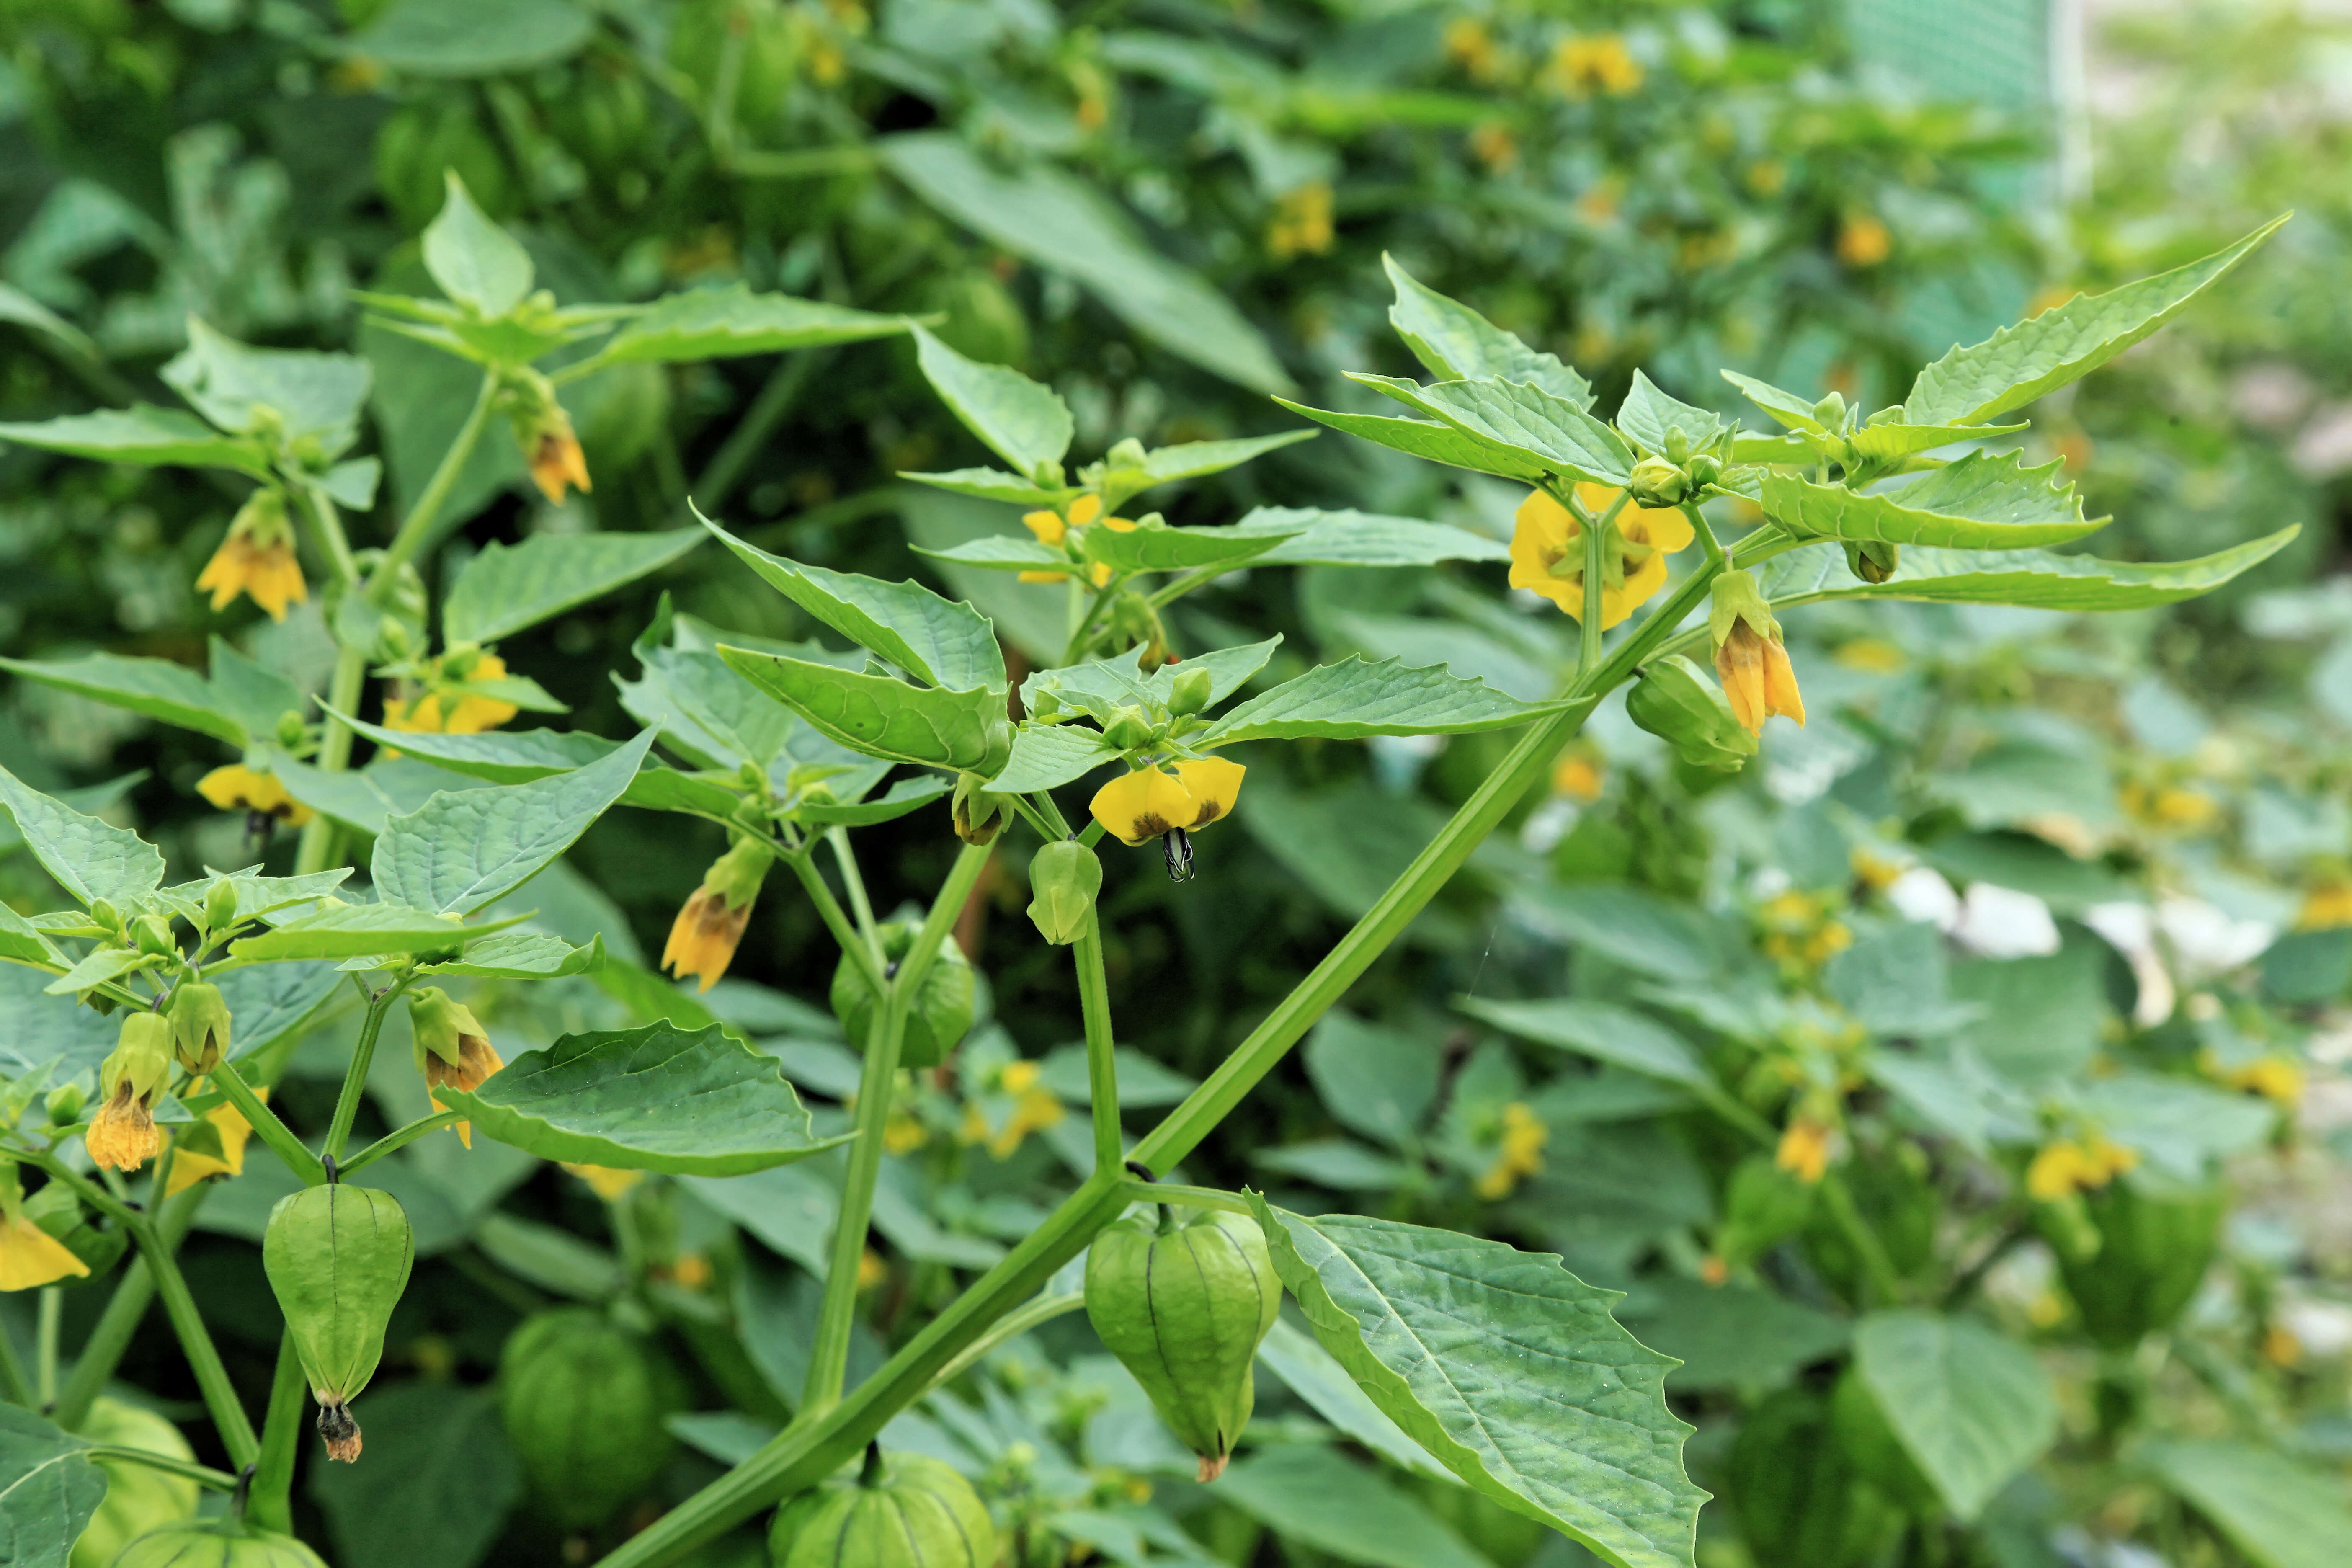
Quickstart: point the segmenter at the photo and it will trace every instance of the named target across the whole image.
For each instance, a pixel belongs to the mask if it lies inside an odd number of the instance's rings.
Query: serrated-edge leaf
[[[192,314],[187,320],[188,346],[160,370],[161,378],[215,426],[236,434],[253,434],[263,420],[261,409],[270,410],[270,425],[288,438],[316,437],[325,458],[338,455],[351,445],[373,382],[373,366],[358,355],[317,351],[257,348],[230,338]]]
[[[823,802],[804,801],[794,807],[794,816],[804,824],[820,826],[866,826],[891,820],[908,814],[950,794],[953,784],[937,774],[925,774],[898,779],[885,794],[872,799],[850,802]]]
[[[1881,584],[1853,579],[1839,545],[1809,545],[1769,561],[1759,572],[1764,594],[1777,608],[1841,599],[1881,598],[1934,602],[1995,604],[2084,613],[2142,609],[2179,603],[2210,592],[2276,553],[2298,535],[2300,524],[2207,556],[2174,563],[2123,563],[2043,551],[1961,551],[1906,546],[1894,577]]]
[[[450,299],[487,318],[503,317],[526,297],[533,279],[533,264],[523,247],[480,211],[454,169],[445,170],[445,205],[425,230],[422,246],[424,264],[436,283]]]
[[[1053,391],[1008,366],[982,363],[964,357],[919,325],[912,326],[921,373],[956,416],[978,438],[1023,474],[1033,474],[1040,463],[1062,459],[1076,432],[1070,410]]]
[[[1279,397],[1274,400],[1282,406],[1334,429],[1432,462],[1529,483],[1539,482],[1550,474],[1548,466],[1510,446],[1468,433],[1441,421],[1323,410]]]
[[[535,534],[514,547],[493,541],[467,563],[444,604],[444,637],[450,644],[495,642],[666,566],[703,542],[708,536],[703,529],[685,528],[660,533]]]
[[[721,644],[718,653],[727,665],[829,739],[867,755],[914,764],[974,770],[992,763],[995,726],[1007,723],[1005,694],[988,690],[952,690],[915,686],[892,679]]]
[[[2106,525],[2106,518],[2086,519],[2074,486],[2051,481],[2061,462],[2026,469],[2017,457],[1973,452],[1897,489],[1864,492],[1836,485],[1820,485],[1797,474],[1772,472],[1762,479],[1762,504],[1767,516],[1790,532],[1805,537],[1969,549],[2042,548],[2078,539]]]
[[[1362,738],[1376,734],[1460,733],[1510,727],[1558,710],[1559,703],[1524,703],[1477,679],[1456,677],[1444,666],[1406,667],[1401,656],[1372,664],[1357,656],[1336,664],[1321,666],[1258,696],[1229,712],[1192,741],[1196,745],[1213,746],[1265,738]]]
[[[0,668],[33,681],[152,717],[242,747],[247,739],[245,727],[215,706],[215,696],[206,678],[173,660],[97,653],[71,661],[45,662],[0,658]]]
[[[42,867],[84,907],[102,897],[124,909],[161,886],[165,868],[163,854],[134,833],[79,812],[26,784],[5,768],[0,766],[0,808],[5,808]]]
[[[5,904],[0,904],[0,960],[41,967],[68,967],[70,961],[47,934]]]
[[[1728,369],[1722,369],[1719,374],[1752,403],[1787,429],[1820,433],[1823,427],[1813,413],[1814,404],[1799,395]]]
[[[1659,388],[1638,368],[1616,417],[1616,427],[1651,455],[1664,451],[1670,430],[1680,427],[1696,449],[1709,445],[1727,426],[1721,416],[1675,399]]]
[[[1628,481],[1634,457],[1616,432],[1572,403],[1534,385],[1493,380],[1440,382],[1425,385],[1358,374],[1349,378],[1379,390],[1475,438],[1516,453],[1546,478],[1570,477],[1620,487]]]
[[[1293,430],[1262,437],[1191,442],[1148,450],[1143,468],[1144,480],[1128,493],[1131,494],[1160,485],[1225,471],[1266,454],[1320,436],[1317,430]]]
[[[145,956],[134,949],[100,947],[86,954],[63,975],[44,987],[46,994],[53,995],[69,994],[101,984],[149,962]]]
[[[577,947],[549,932],[520,930],[495,933],[468,944],[459,958],[420,966],[420,973],[497,978],[549,979],[574,975],[594,967],[604,959],[601,933],[585,947]]]
[[[777,293],[755,293],[740,281],[720,288],[688,289],[666,296],[632,319],[595,356],[602,363],[697,361],[775,353],[898,335],[908,330],[908,320]]]
[[[621,743],[583,731],[497,731],[474,734],[399,731],[355,719],[328,706],[324,710],[369,741],[450,771],[502,784],[522,783],[582,767],[610,755]]]
[[[1061,786],[1100,766],[1118,761],[1123,753],[1097,731],[1080,725],[1028,723],[1016,729],[1009,761],[987,787],[1000,794],[1025,794]]]
[[[1664,1374],[1680,1363],[1641,1346],[1609,1313],[1622,1294],[1588,1286],[1568,1272],[1556,1255],[1523,1253],[1501,1242],[1343,1215],[1308,1219],[1274,1209],[1253,1192],[1247,1194],[1284,1284],[1297,1299],[1316,1335],[1382,1412],[1472,1488],[1510,1510],[1561,1531],[1620,1568],[1688,1568],[1695,1546],[1697,1512],[1709,1495],[1687,1480],[1680,1448],[1693,1428],[1674,1415],[1664,1397]],[[1419,1304],[1444,1322],[1442,1337],[1403,1319],[1393,1300],[1329,1233],[1336,1230],[1442,1237],[1449,1250],[1507,1271],[1508,1285],[1496,1285],[1464,1258],[1438,1269],[1444,1296]],[[1469,1313],[1475,1289],[1508,1297],[1517,1321],[1489,1327]],[[1541,1403],[1542,1416],[1522,1427],[1507,1424],[1495,1407],[1506,1398]],[[1450,1365],[1463,1347],[1491,1346],[1496,1363],[1484,1372]]]
[[[1436,377],[1458,380],[1494,379],[1532,384],[1588,412],[1593,400],[1592,389],[1585,378],[1553,354],[1530,349],[1517,335],[1495,326],[1475,310],[1420,283],[1391,258],[1383,253],[1383,266],[1396,293],[1388,313],[1390,324],[1418,361]]]

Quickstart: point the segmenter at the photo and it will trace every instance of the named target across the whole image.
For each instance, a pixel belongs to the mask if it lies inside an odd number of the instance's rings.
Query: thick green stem
[[[325,556],[336,581],[347,587],[358,580],[357,567],[335,504],[318,482],[305,482],[295,487],[313,524],[313,531],[320,553]]]
[[[438,520],[486,426],[496,400],[499,378],[494,369],[486,369],[474,404],[423,491],[403,521],[392,542],[370,575],[366,590],[371,599],[381,604],[396,584],[400,569],[413,560],[431,541]]]
[[[406,977],[371,998],[323,1146],[325,1157],[340,1158],[362,1101],[383,1024],[391,1005],[410,982]]]
[[[0,1326],[0,1396],[10,1404],[27,1408],[45,1407],[49,1402],[46,1395],[39,1396],[38,1405],[33,1385],[27,1379],[12,1338],[4,1326]]]
[[[62,1291],[55,1285],[42,1288],[38,1302],[37,1339],[37,1394],[40,1409],[47,1411],[54,1407],[58,1397],[58,1346],[63,1299]]]
[[[132,1260],[126,1268],[97,1324],[93,1327],[59,1393],[54,1418],[66,1430],[76,1430],[85,1422],[96,1399],[101,1394],[144,1317],[155,1293],[152,1270],[143,1256]],[[190,1226],[195,1211],[211,1191],[211,1184],[200,1184],[166,1201],[153,1222],[159,1239],[167,1250],[175,1249]]]
[[[111,1445],[93,1445],[83,1451],[88,1458],[136,1464],[193,1480],[208,1489],[222,1491],[233,1491],[236,1484],[236,1477],[213,1468],[135,1447]]]
[[[152,1271],[159,1295],[233,1466],[240,1469],[258,1458],[259,1443],[173,1254],[173,1246],[143,1219],[132,1227],[134,1237]]]
[[[467,1119],[463,1111],[440,1111],[412,1122],[383,1136],[347,1161],[339,1163],[339,1178],[348,1178],[380,1159],[436,1131],[454,1126]]]
[[[283,1333],[264,1424],[260,1451],[247,1497],[246,1519],[260,1528],[287,1533],[292,1531],[290,1495],[305,1413],[306,1380],[290,1333]]]
[[[858,928],[870,945],[877,942],[877,923],[866,889],[845,830],[837,826],[828,830],[825,836],[836,859]]]
[[[224,1060],[210,1077],[231,1104],[235,1106],[257,1135],[306,1185],[320,1184],[326,1180],[322,1163],[246,1083],[233,1064]]]
[[[782,857],[800,882],[843,952],[862,970],[868,983],[879,990],[884,982],[879,959],[856,926],[853,924],[812,860],[812,847]]]
[[[1097,912],[1089,910],[1085,931],[1073,945],[1087,1044],[1089,1089],[1097,1173],[1123,1169],[1124,1152],[1114,1050],[1115,1041]]]

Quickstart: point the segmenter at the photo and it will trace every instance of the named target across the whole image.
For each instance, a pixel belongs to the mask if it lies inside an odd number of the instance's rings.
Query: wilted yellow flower
[[[1071,502],[1066,515],[1046,508],[1024,513],[1022,520],[1040,543],[1055,548],[1065,543],[1072,528],[1084,529],[1100,519],[1106,527],[1116,532],[1132,531],[1138,525],[1133,520],[1117,517],[1101,518],[1102,505],[1099,495],[1087,492]],[[1060,571],[1043,570],[1020,572],[1017,580],[1026,583],[1058,583],[1067,581],[1070,574]],[[1095,563],[1087,570],[1090,582],[1098,588],[1108,584],[1114,572],[1108,563]]]
[[[688,898],[675,919],[662,956],[662,967],[677,977],[699,976],[699,991],[707,993],[730,965],[763,879],[775,857],[751,837],[743,837],[710,865],[696,892]]]
[[[1695,536],[1688,520],[1676,509],[1645,509],[1629,504],[1619,512],[1602,552],[1602,627],[1613,627],[1665,584],[1668,555],[1689,546]],[[1510,552],[1509,586],[1529,590],[1552,600],[1572,618],[1580,622],[1584,608],[1582,528],[1574,515],[1545,491],[1535,490],[1519,505]],[[1596,517],[1605,513],[1620,493],[1612,487],[1580,483],[1574,491],[1579,503]]]
[[[235,1105],[225,1102],[205,1114],[213,1131],[201,1142],[217,1144],[217,1153],[200,1146],[196,1133],[179,1136],[166,1190],[167,1197],[212,1176],[241,1176],[244,1153],[253,1130]],[[254,1089],[256,1098],[267,1102],[269,1091],[266,1086]]]
[[[1786,1126],[1777,1146],[1775,1160],[1778,1169],[1792,1173],[1808,1185],[1820,1182],[1827,1171],[1833,1147],[1836,1130],[1829,1123],[1801,1113]]]
[[[1475,1186],[1479,1197],[1494,1202],[1508,1195],[1523,1178],[1540,1173],[1543,1163],[1541,1151],[1549,1138],[1549,1128],[1525,1102],[1513,1101],[1503,1109],[1500,1147],[1493,1163],[1479,1177]]]
[[[2056,1139],[2041,1148],[2029,1164],[2026,1178],[2027,1194],[2037,1202],[2056,1203],[2078,1192],[2095,1190],[2135,1167],[2139,1161],[2137,1152],[2093,1133],[2080,1139]]]
[[[170,1075],[173,1053],[169,1021],[154,1012],[134,1012],[124,1016],[117,1047],[101,1063],[99,1084],[103,1104],[84,1131],[85,1146],[94,1163],[102,1168],[131,1172],[160,1152],[163,1137],[153,1120],[152,1108]]]
[[[903,1110],[894,1110],[885,1123],[884,1142],[887,1151],[895,1155],[904,1155],[922,1147],[928,1140],[928,1131],[919,1119]]]
[[[2260,1347],[2260,1352],[2264,1360],[2280,1368],[2291,1368],[2298,1364],[2304,1357],[2304,1347],[2299,1338],[2284,1324],[2273,1322],[2265,1331]]]
[[[1908,869],[1904,863],[1875,853],[1865,847],[1857,847],[1850,852],[1849,862],[1857,880],[1871,893],[1883,893]]]
[[[311,819],[312,810],[290,797],[276,776],[236,763],[215,768],[198,782],[198,794],[219,809],[243,811],[272,816],[289,826],[300,826]]]
[[[1331,249],[1335,240],[1332,190],[1328,183],[1317,179],[1296,187],[1279,196],[1266,233],[1269,252],[1277,261],[1306,254],[1321,254]]]
[[[283,621],[288,605],[307,599],[307,587],[296,555],[294,539],[283,493],[268,486],[256,491],[233,520],[229,532],[199,575],[195,584],[198,592],[210,592],[214,612],[225,610],[241,592],[248,595],[277,621]]]
[[[646,1173],[639,1170],[627,1170],[564,1162],[560,1163],[565,1172],[583,1181],[601,1198],[607,1202],[616,1201],[643,1180]]]
[[[1716,663],[1721,686],[1738,721],[1752,733],[1760,735],[1768,716],[1784,716],[1803,726],[1805,719],[1801,695],[1783,643],[1778,635],[1760,637],[1744,619],[1735,624],[1716,652]]]
[[[91,1271],[82,1260],[33,1221],[19,1215],[0,1216],[0,1291],[16,1291],[52,1284],[61,1279],[85,1277]]]
[[[504,1067],[502,1059],[488,1040],[486,1032],[469,1009],[453,1000],[440,987],[428,987],[411,993],[408,999],[415,1060],[429,1092],[446,1087],[468,1093]],[[459,1121],[454,1128],[465,1147],[470,1149],[470,1122]],[[431,1100],[436,1111],[447,1109],[436,1095]]]
[[[1574,97],[1595,91],[1623,97],[1639,89],[1644,79],[1644,69],[1628,50],[1621,35],[1609,33],[1565,38],[1557,46],[1546,76],[1555,89]]]
[[[516,705],[493,698],[460,691],[429,690],[413,700],[396,696],[383,699],[383,726],[389,730],[423,733],[469,734],[486,732],[513,719],[520,710]],[[488,682],[504,679],[509,672],[501,658],[495,654],[478,654],[465,678],[467,682]]]
[[[1766,953],[1787,966],[1797,969],[1817,968],[1853,944],[1852,930],[1833,915],[1830,900],[1790,889],[1770,899],[1758,912],[1764,930],[1761,945]]]

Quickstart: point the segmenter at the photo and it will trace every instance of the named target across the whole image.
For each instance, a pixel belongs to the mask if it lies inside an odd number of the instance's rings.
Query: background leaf
[[[492,643],[669,564],[703,542],[704,531],[688,528],[657,534],[537,534],[512,547],[493,541],[468,563],[443,605],[444,638],[449,644]]]
[[[328,1519],[343,1568],[472,1568],[488,1555],[524,1488],[520,1468],[505,1436],[495,1390],[415,1380],[371,1391],[367,1405],[365,1465],[314,1465],[309,1489]],[[384,1529],[386,1520],[399,1520],[399,1529]]]
[[[1075,431],[1070,411],[1052,391],[1007,366],[981,363],[965,358],[919,325],[913,329],[920,368],[933,387],[968,429],[1023,475],[1034,475],[1042,463],[1059,461],[1066,452]]]
[[[82,814],[26,785],[5,768],[0,768],[0,802],[44,868],[75,899],[86,906],[97,899],[108,899],[124,911],[162,884],[165,866],[161,853],[132,832]]]
[[[602,363],[687,362],[784,352],[900,334],[908,329],[907,319],[773,293],[755,293],[740,282],[723,287],[684,290],[665,296],[634,318],[594,356]]]
[[[2352,1509],[2347,1509],[2340,1480],[2271,1450],[2231,1440],[2169,1440],[2147,1443],[2131,1452],[2130,1460],[2196,1508],[2258,1568],[2326,1568],[2341,1560],[2346,1541],[2352,1540]]]
[[[89,1444],[63,1432],[28,1409],[0,1405],[0,1517],[12,1568],[66,1568],[73,1546],[106,1494],[107,1480],[96,1463],[82,1456]]]
[[[1358,658],[1320,667],[1247,701],[1217,720],[1194,743],[1216,746],[1261,738],[1358,738],[1376,734],[1462,733],[1512,726],[1553,710],[1553,705],[1523,703],[1479,681],[1457,678],[1441,667],[1409,668],[1400,658],[1370,664]]]
[[[2058,1408],[2051,1382],[2029,1349],[1971,1320],[1913,1310],[1874,1312],[1861,1321],[1853,1331],[1854,1366],[1909,1456],[1958,1520],[1973,1521],[2012,1476],[2040,1457],[2058,1435]]]

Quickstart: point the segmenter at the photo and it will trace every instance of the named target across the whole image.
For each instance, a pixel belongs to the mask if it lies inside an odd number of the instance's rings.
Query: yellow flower
[[[196,1147],[189,1137],[184,1135],[178,1142],[166,1189],[167,1197],[212,1176],[241,1176],[245,1151],[252,1131],[249,1124],[234,1104],[223,1103],[207,1113],[206,1120],[215,1131],[220,1151],[217,1155]],[[269,1092],[266,1086],[254,1089],[257,1098],[266,1102]]]
[[[2352,926],[2352,881],[2339,878],[2313,883],[2306,890],[2296,921],[2297,929],[2324,930]]]
[[[1513,1101],[1503,1109],[1500,1149],[1493,1163],[1479,1177],[1475,1188],[1480,1197],[1494,1202],[1508,1195],[1524,1178],[1539,1173],[1543,1164],[1541,1151],[1549,1137],[1549,1127],[1523,1102]]]
[[[1842,263],[1856,268],[1867,268],[1882,264],[1891,255],[1893,237],[1885,224],[1874,215],[1864,213],[1849,216],[1843,224],[1835,240],[1835,254]]]
[[[1061,515],[1049,509],[1038,509],[1024,514],[1022,521],[1040,543],[1051,547],[1062,544],[1066,535],[1067,524]]]
[[[607,1202],[616,1201],[645,1178],[644,1171],[617,1169],[583,1163],[561,1163],[562,1170],[584,1182],[601,1198]]]
[[[2097,1189],[2137,1165],[2137,1152],[2111,1142],[2095,1132],[2082,1139],[2055,1139],[2038,1152],[2027,1168],[2026,1184],[2029,1195],[2037,1202],[2056,1203],[2079,1192]]]
[[[1332,190],[1328,183],[1317,179],[1300,185],[1277,197],[1275,214],[1267,228],[1268,252],[1278,261],[1300,255],[1323,253],[1331,249],[1335,240]]]
[[[195,588],[212,595],[211,607],[215,613],[226,609],[241,592],[248,595],[277,621],[283,621],[288,605],[307,600],[307,587],[295,552],[293,534],[282,492],[266,487],[255,492],[234,519],[228,533],[199,575]]]
[[[1866,673],[1889,674],[1900,672],[1907,664],[1906,657],[1899,647],[1884,639],[1865,637],[1849,640],[1839,647],[1833,656],[1837,663],[1845,668]]]
[[[2208,1052],[2201,1061],[2208,1073],[2234,1089],[2257,1093],[2282,1105],[2291,1106],[2300,1102],[2305,1085],[2305,1073],[2300,1064],[2280,1054],[2268,1054],[2248,1062],[2224,1068]]]
[[[1857,880],[1871,893],[1883,893],[1906,873],[1907,868],[1905,864],[1875,853],[1865,847],[1856,847],[1849,854],[1850,865]]]
[[[1229,814],[1238,795],[1246,771],[1245,766],[1214,756],[1180,761],[1175,766],[1176,781],[1196,803],[1192,819],[1185,826],[1197,830]]]
[[[928,1140],[928,1131],[919,1119],[905,1111],[894,1110],[887,1121],[884,1132],[884,1143],[887,1151],[895,1155],[904,1155],[922,1147]]]
[[[1022,521],[1041,543],[1050,547],[1060,547],[1068,540],[1070,529],[1088,526],[1101,516],[1102,505],[1099,496],[1089,492],[1077,498],[1069,506],[1066,516],[1044,508],[1024,514]],[[1018,580],[1026,583],[1061,583],[1068,580],[1069,573],[1058,571],[1028,571],[1018,574]],[[1088,577],[1097,588],[1107,585],[1114,573],[1108,563],[1095,563],[1088,570]],[[1130,531],[1138,525],[1133,521],[1113,517],[1101,520],[1113,531]]]
[[[1688,546],[1695,537],[1689,521],[1675,509],[1643,509],[1629,505],[1619,512],[1604,547],[1602,628],[1615,626],[1665,584],[1667,556]],[[1528,589],[1551,599],[1572,618],[1580,622],[1584,607],[1581,531],[1576,517],[1546,492],[1532,490],[1516,511],[1517,523],[1511,546],[1510,586]],[[1575,489],[1578,501],[1595,517],[1606,511],[1619,492],[1612,487],[1580,483]]]
[[[876,1251],[869,1247],[862,1252],[857,1268],[856,1289],[860,1294],[877,1288],[889,1277],[887,1264]]]
[[[1491,32],[1483,21],[1475,17],[1458,16],[1449,21],[1444,32],[1444,47],[1446,56],[1474,79],[1483,81],[1491,79],[1496,73],[1498,52]]]
[[[455,690],[430,690],[414,700],[388,696],[383,701],[385,729],[421,733],[475,734],[492,730],[514,718],[520,710],[516,705],[493,698]],[[469,681],[488,682],[504,679],[509,672],[500,657],[485,652],[477,657],[466,678]]]
[[[551,504],[563,501],[567,484],[585,493],[593,489],[583,449],[566,417],[562,429],[541,433],[531,448],[527,466],[534,482]]]
[[[2273,1323],[2264,1332],[2259,1351],[2263,1359],[2281,1368],[2292,1368],[2300,1363],[2304,1354],[2304,1347],[2298,1337],[2284,1325]]]
[[[1231,812],[1246,771],[1243,765],[1220,758],[1186,759],[1175,764],[1173,773],[1155,765],[1139,770],[1101,786],[1090,803],[1090,812],[1105,829],[1132,847],[1172,833],[1205,826]]]
[[[281,782],[270,773],[261,773],[241,764],[227,764],[212,770],[197,784],[199,795],[221,810],[238,810],[271,816],[289,826],[299,826],[312,819],[312,810],[289,796]]]
[[[1561,758],[1553,770],[1552,785],[1555,794],[1570,797],[1589,805],[1600,797],[1604,788],[1604,773],[1600,764],[1591,757],[1579,752],[1570,752]]]
[[[171,1026],[165,1016],[151,1012],[137,1012],[124,1016],[117,1046],[100,1067],[100,1089],[104,1104],[84,1131],[85,1146],[94,1163],[106,1170],[134,1171],[160,1152],[163,1137],[152,1118],[152,1107],[170,1076],[173,1058]]]
[[[699,990],[706,994],[730,967],[773,855],[748,837],[740,840],[707,869],[701,883],[675,918],[660,963],[676,977],[699,976]]]
[[[430,1093],[446,1086],[468,1093],[504,1067],[503,1060],[488,1040],[485,1031],[469,1009],[453,1001],[441,987],[426,987],[409,994],[409,1007],[415,1061]],[[463,1145],[470,1150],[470,1122],[459,1121],[454,1127]],[[447,1110],[436,1096],[431,1100],[436,1111]]]
[[[1596,90],[1615,96],[1630,95],[1640,88],[1646,75],[1641,64],[1633,58],[1620,35],[1612,33],[1564,38],[1557,47],[1547,75],[1555,89],[1574,97]]]
[[[14,1291],[48,1285],[68,1277],[87,1277],[90,1269],[76,1255],[31,1220],[17,1215],[0,1219],[0,1291]]]
[[[2211,826],[2221,813],[2219,804],[2201,791],[2177,785],[2151,786],[2136,782],[2126,784],[2119,792],[2120,801],[2127,814],[2145,825],[2163,830],[2194,832]]]
[[[1722,688],[1738,721],[1752,733],[1760,735],[1768,716],[1789,717],[1801,726],[1806,722],[1801,695],[1783,643],[1778,636],[1759,637],[1745,619],[1736,622],[1716,653],[1716,664]]]
[[[1516,139],[1508,128],[1499,123],[1488,122],[1474,129],[1466,141],[1471,152],[1492,171],[1498,174],[1506,173],[1515,166],[1518,159],[1518,150]]]
[[[1819,1182],[1826,1173],[1832,1150],[1834,1129],[1827,1123],[1801,1114],[1787,1125],[1779,1142],[1775,1158],[1776,1167],[1791,1173],[1809,1185]]]

